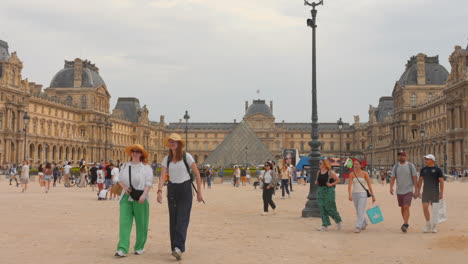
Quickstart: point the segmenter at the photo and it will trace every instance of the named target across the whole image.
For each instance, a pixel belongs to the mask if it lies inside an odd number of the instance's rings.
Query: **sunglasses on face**
[[[133,153],[137,153],[141,154],[142,152],[139,150],[134,150],[130,151]]]
[[[268,164],[263,165],[266,167],[270,167],[270,165]]]

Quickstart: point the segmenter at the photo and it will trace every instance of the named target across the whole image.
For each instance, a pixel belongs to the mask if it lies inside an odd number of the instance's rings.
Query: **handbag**
[[[381,222],[384,221],[383,215],[379,206],[373,206],[373,207],[367,210],[366,212],[369,219],[372,224],[376,224]]]
[[[354,171],[355,177],[366,192],[367,194],[368,199],[370,197],[372,197],[372,195],[369,190],[365,188],[363,184],[360,182],[359,178],[355,172]]]
[[[131,166],[129,166],[129,174],[130,190],[130,194],[131,198],[135,201],[138,201],[143,193],[145,191],[134,189],[134,187],[132,185],[131,170]]]

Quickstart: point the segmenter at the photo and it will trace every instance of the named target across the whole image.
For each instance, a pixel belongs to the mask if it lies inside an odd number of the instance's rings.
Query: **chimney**
[[[81,88],[82,86],[82,78],[83,62],[81,59],[77,58],[76,58],[74,62],[74,87],[77,88]]]
[[[425,61],[426,55],[419,53],[417,56],[416,60],[417,64],[417,84],[420,85],[425,85],[426,83],[425,65]]]
[[[273,101],[270,101],[270,107],[272,114],[273,112]]]
[[[248,101],[245,101],[245,113],[247,114],[248,105]]]

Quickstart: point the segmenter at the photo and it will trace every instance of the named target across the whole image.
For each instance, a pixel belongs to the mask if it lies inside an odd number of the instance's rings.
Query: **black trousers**
[[[264,212],[268,212],[268,208],[269,204],[274,210],[276,207],[276,206],[272,199],[272,196],[274,192],[274,187],[269,188],[271,189],[266,189],[266,187],[264,187],[263,190],[263,195]]]
[[[175,247],[179,248],[183,252],[185,252],[185,244],[187,236],[187,232],[190,219],[190,216],[192,205],[193,198],[191,182],[190,180],[179,184],[169,183],[168,186],[168,199],[169,217],[170,233],[171,247],[171,251],[174,251]]]
[[[289,186],[288,179],[282,179],[281,181],[282,197],[286,196],[285,195],[285,190],[288,195],[290,194],[289,190]]]

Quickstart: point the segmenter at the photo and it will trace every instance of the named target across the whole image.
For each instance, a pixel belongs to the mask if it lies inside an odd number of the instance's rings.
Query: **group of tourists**
[[[426,220],[426,224],[423,230],[426,233],[430,232],[435,233],[437,232],[439,201],[443,198],[444,186],[444,176],[442,170],[435,165],[435,156],[431,154],[424,156],[426,166],[421,169],[419,179],[415,167],[411,162],[407,162],[407,156],[406,152],[398,152],[398,158],[399,162],[393,166],[391,173],[390,184],[390,194],[395,195],[394,186],[396,182],[396,191],[398,204],[401,209],[401,214],[403,219],[403,223],[401,227],[402,232],[406,233],[409,228],[410,207],[413,199],[421,198],[423,205],[423,212]],[[326,158],[320,161],[320,169],[317,174],[315,184],[318,185],[317,196],[318,203],[322,220],[322,226],[318,228],[318,231],[328,231],[328,227],[331,225],[330,218],[334,220],[337,226],[337,230],[340,230],[342,225],[342,219],[336,207],[335,194],[335,185],[339,183],[339,179],[331,167],[330,163]],[[353,202],[356,210],[355,233],[359,233],[367,228],[366,211],[368,200],[371,197],[373,204],[376,200],[369,173],[363,170],[361,161],[356,159],[353,162],[353,169],[350,175],[348,186],[348,194],[349,200]],[[430,205],[433,207],[433,211],[432,222],[429,210]]]
[[[164,158],[161,164],[161,172],[157,189],[157,203],[163,203],[163,188],[167,186],[167,199],[169,214],[169,226],[171,255],[177,260],[181,260],[186,248],[187,231],[189,226],[193,195],[195,190],[197,202],[203,201],[201,186],[202,182],[200,173],[192,156],[184,151],[185,142],[179,134],[173,133],[163,141],[168,149],[168,154]],[[133,249],[136,256],[144,253],[148,235],[149,215],[149,193],[153,185],[153,170],[150,164],[147,164],[148,153],[142,145],[135,144],[126,148],[125,152],[129,155],[130,161],[123,164],[118,175],[117,183],[121,188],[120,199],[120,213],[119,240],[115,256],[124,258],[129,253],[131,229],[134,221],[136,228],[136,241]]]

